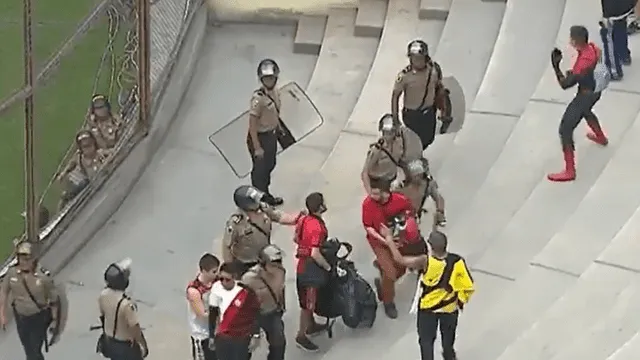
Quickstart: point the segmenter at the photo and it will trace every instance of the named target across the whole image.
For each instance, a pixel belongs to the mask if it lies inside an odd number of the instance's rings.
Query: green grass
[[[106,16],[94,25],[70,54],[63,59],[58,68],[46,85],[37,91],[34,97],[36,143],[35,152],[37,191],[39,197],[51,179],[72,142],[75,133],[82,125],[92,93],[98,68],[108,37],[107,17]],[[24,228],[24,222],[20,214],[24,209],[23,143],[24,139],[24,116],[22,104],[16,104],[9,112],[0,115],[0,168],[2,172],[0,179],[0,258],[6,258],[11,251],[12,238],[20,235]],[[50,0],[34,2],[34,29],[33,38],[36,63],[36,74],[49,57],[56,53],[64,41],[75,32],[78,25],[96,4],[93,0]],[[23,85],[22,16],[22,0],[5,0],[0,3],[0,99],[5,98]],[[45,195],[45,205],[54,213],[60,190],[56,184]],[[107,62],[99,81],[98,92],[108,93],[110,68]],[[122,50],[126,28],[121,28],[114,50],[119,55]]]

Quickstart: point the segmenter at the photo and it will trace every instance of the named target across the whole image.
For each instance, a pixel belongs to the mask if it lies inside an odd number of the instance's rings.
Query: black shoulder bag
[[[270,99],[274,105],[278,114],[279,128],[276,133],[278,142],[284,151],[285,150],[296,143],[296,140],[290,130],[280,117],[280,110],[275,100],[268,94],[264,92],[264,95]]]

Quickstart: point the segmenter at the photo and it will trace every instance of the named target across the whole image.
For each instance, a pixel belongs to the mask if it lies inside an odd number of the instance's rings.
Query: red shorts
[[[297,292],[300,308],[304,310],[315,311],[316,304],[317,300],[317,290],[319,289],[308,287],[303,287],[297,282],[296,286]]]

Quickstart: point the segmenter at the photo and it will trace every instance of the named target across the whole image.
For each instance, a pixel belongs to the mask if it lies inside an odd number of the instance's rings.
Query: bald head
[[[434,231],[429,235],[428,242],[432,249],[435,254],[442,254],[446,253],[447,249],[448,239],[447,241],[447,236],[443,233],[439,231]]]

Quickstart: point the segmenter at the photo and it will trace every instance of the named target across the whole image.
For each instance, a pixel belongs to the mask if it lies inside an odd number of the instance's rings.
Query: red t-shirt
[[[328,235],[328,231],[323,221],[317,217],[310,215],[300,217],[297,222],[295,232],[297,246],[296,257],[297,259],[296,272],[301,274],[304,270],[304,265],[305,259],[311,256],[312,249],[320,247]]]
[[[386,224],[387,220],[392,217],[404,212],[412,213],[413,209],[411,202],[403,194],[392,192],[388,201],[384,204],[379,203],[368,196],[362,201],[362,222],[365,229],[370,227],[379,232],[382,224]],[[381,246],[386,246],[381,244],[379,240],[367,234],[367,239],[372,247]]]
[[[600,53],[600,51],[597,46],[593,43],[589,43],[583,48],[579,50],[577,56],[576,60],[572,69],[573,74],[579,75],[583,75],[588,70],[592,70],[595,66],[598,60]]]

